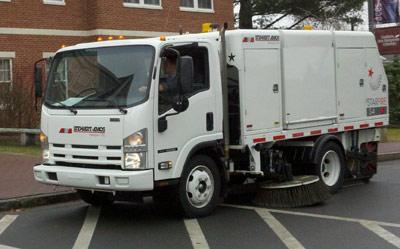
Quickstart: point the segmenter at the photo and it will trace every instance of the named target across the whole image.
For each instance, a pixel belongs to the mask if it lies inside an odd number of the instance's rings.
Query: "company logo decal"
[[[69,134],[76,133],[82,133],[101,134],[105,134],[105,127],[89,126],[74,126],[72,130],[72,128],[61,128],[59,132],[60,133],[65,133]]]
[[[279,39],[280,39],[278,35],[256,35],[256,41],[279,41]]]
[[[251,42],[249,43],[254,43],[256,41],[279,41],[280,39],[279,35],[257,35],[254,37],[244,37],[243,42],[244,43]]]
[[[105,127],[100,127],[84,126],[74,126],[74,133],[105,133]]]

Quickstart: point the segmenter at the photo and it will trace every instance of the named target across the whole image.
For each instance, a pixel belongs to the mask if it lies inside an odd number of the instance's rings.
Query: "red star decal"
[[[368,69],[369,75],[369,77],[372,77],[374,73],[372,69],[372,67],[369,71]]]

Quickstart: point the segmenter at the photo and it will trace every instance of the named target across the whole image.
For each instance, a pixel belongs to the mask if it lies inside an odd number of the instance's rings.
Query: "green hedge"
[[[396,58],[391,62],[385,63],[385,69],[389,84],[389,104],[390,120],[390,124],[400,124],[400,62],[398,57],[394,57]]]

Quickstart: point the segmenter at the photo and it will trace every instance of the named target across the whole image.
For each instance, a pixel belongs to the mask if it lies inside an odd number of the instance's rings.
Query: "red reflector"
[[[253,36],[251,39],[251,42],[254,42],[255,40]]]
[[[385,109],[383,107],[381,110],[381,113],[385,113]]]
[[[295,133],[291,136],[294,138],[300,137],[304,136],[304,133],[302,132],[300,133]]]
[[[315,131],[311,131],[311,135],[321,134],[322,131],[321,130],[317,130]]]
[[[70,134],[72,133],[72,129],[70,128],[68,131],[69,135]]]
[[[368,128],[369,126],[369,124],[362,124],[361,123],[360,128]]]
[[[65,133],[65,129],[63,128],[61,128],[59,132],[60,133]]]
[[[254,126],[252,125],[247,125],[247,128],[252,128]]]
[[[273,140],[278,140],[285,139],[285,135],[280,135],[279,136],[275,136],[274,135]]]
[[[349,130],[354,129],[354,126],[346,126],[345,125],[344,130]]]
[[[341,112],[340,117],[344,117],[344,113],[342,113]]]
[[[266,140],[266,138],[256,138],[258,139],[253,139],[253,143],[258,143],[267,141]]]
[[[327,132],[337,132],[338,130],[338,128],[332,128],[327,130],[329,131]]]
[[[243,42],[248,42],[248,38],[246,36],[243,40]]]
[[[376,121],[375,126],[382,126],[383,124],[383,122],[377,122]]]

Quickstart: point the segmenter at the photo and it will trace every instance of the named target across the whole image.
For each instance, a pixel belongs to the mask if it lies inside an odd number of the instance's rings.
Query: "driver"
[[[159,87],[159,92],[168,92],[166,91],[172,92],[176,92],[177,90],[177,83],[176,72],[177,68],[176,61],[176,57],[167,57],[163,67],[164,71],[168,76],[165,82],[161,83],[161,81]]]

